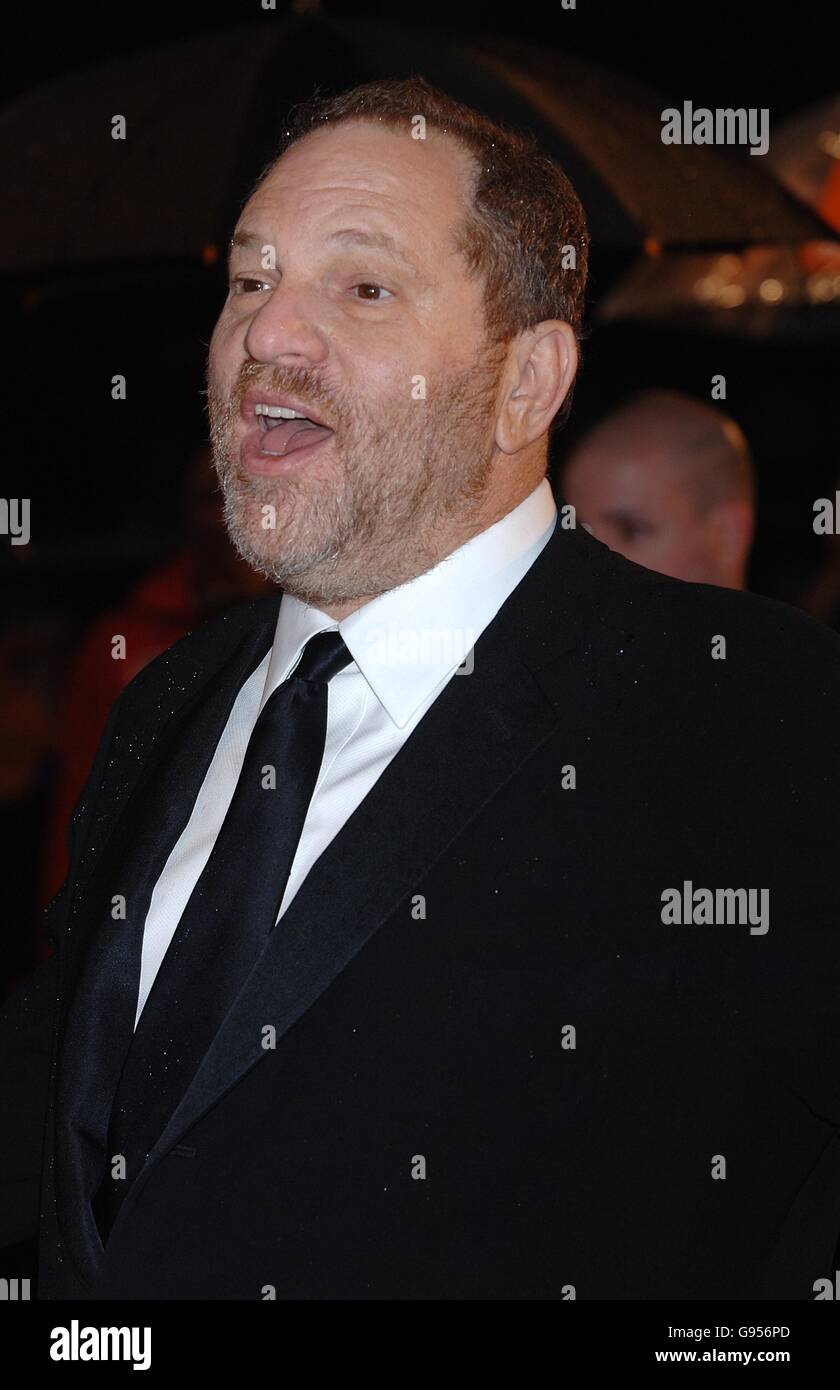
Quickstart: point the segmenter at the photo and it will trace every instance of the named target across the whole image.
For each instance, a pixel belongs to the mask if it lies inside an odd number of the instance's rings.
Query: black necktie
[[[293,674],[275,690],[260,713],[250,738],[236,788],[209,858],[186,905],[142,1011],[127,1056],[111,1112],[106,1170],[93,1207],[104,1244],[127,1192],[187,1088],[274,927],[323,756],[327,723],[327,682],[353,659],[338,631],[328,631],[310,639]],[[112,1155],[125,1157],[125,1178],[111,1178]]]

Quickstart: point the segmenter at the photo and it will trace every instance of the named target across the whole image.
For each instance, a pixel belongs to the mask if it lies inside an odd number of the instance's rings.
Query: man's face
[[[680,470],[652,453],[635,452],[631,444],[626,457],[602,450],[596,441],[584,445],[572,456],[564,475],[563,496],[575,506],[579,523],[585,523],[599,541],[636,563],[670,576],[694,582],[719,582],[714,533],[688,489],[682,485]]]
[[[470,516],[486,492],[491,474],[500,357],[486,350],[481,278],[470,279],[448,239],[467,209],[469,162],[461,149],[442,136],[421,140],[364,122],[352,122],[308,136],[287,152],[248,202],[238,221],[230,266],[230,289],[209,348],[208,395],[214,462],[225,493],[227,522],[234,542],[249,562],[304,599],[321,605],[372,596],[406,581],[436,561],[435,539],[464,519],[466,540]],[[254,411],[258,402],[275,406],[281,395],[328,428],[312,430]],[[264,247],[274,248],[276,269],[263,268]]]

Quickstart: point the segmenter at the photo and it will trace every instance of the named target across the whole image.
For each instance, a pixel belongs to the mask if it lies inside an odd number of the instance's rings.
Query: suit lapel
[[[144,702],[142,692],[134,700],[141,713],[132,716],[132,728],[123,734],[118,723],[111,760],[119,766],[105,805],[97,804],[96,855],[88,854],[75,867],[73,897],[69,912],[73,930],[68,941],[71,975],[65,977],[65,991],[74,984],[92,933],[98,926],[98,916],[90,908],[111,884],[142,825],[150,821],[157,825],[161,842],[169,827],[190,811],[238,690],[271,646],[281,599],[276,598],[251,605],[254,620],[237,636],[220,664],[218,651],[211,650],[202,661],[177,663],[178,643],[159,659],[172,665],[165,698]],[[195,757],[187,768],[187,781],[166,774],[188,730],[195,734]],[[149,673],[145,670],[136,678],[140,684]],[[161,777],[167,778],[167,787],[162,791]]]
[[[68,1002],[63,1021],[57,1080],[56,1133],[56,1181],[62,1230],[82,1272],[90,1278],[103,1251],[89,1203],[102,1172],[111,1102],[132,1035],[144,921],[154,884],[189,815],[233,704],[244,681],[270,648],[277,608],[276,600],[260,621],[245,634],[226,663],[207,678],[192,682],[186,695],[181,685],[175,709],[155,735],[139,776],[101,849],[99,865],[82,889],[75,904],[75,925],[64,966],[63,993]],[[122,892],[128,902],[125,922],[114,921],[110,914],[111,898]]]

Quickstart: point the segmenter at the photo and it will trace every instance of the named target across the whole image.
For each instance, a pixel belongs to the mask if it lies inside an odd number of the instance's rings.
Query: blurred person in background
[[[755,521],[755,481],[749,447],[738,425],[720,409],[677,392],[652,389],[629,398],[586,433],[564,465],[563,495],[576,509],[578,519],[599,540],[632,561],[671,577],[744,590]]]

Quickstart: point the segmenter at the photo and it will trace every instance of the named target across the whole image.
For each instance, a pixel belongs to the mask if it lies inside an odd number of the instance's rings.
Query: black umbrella
[[[671,252],[656,258],[643,258],[617,279],[595,308],[595,320],[600,324],[631,322],[668,325],[693,331],[762,340],[772,337],[799,342],[837,340],[840,336],[840,242],[813,242],[795,246],[758,246],[721,254]]]
[[[15,272],[97,265],[100,269],[173,256],[213,262],[251,185],[274,151],[288,109],[318,87],[327,94],[375,77],[404,77],[416,72],[492,118],[531,131],[568,173],[584,204],[595,244],[628,252],[647,246],[731,248],[757,242],[794,242],[826,236],[823,222],[763,172],[761,160],[734,149],[661,143],[663,98],[590,64],[515,41],[297,15],[283,18],[269,11],[261,21],[158,48],[42,87],[0,114],[0,175],[7,198],[7,214],[0,232],[0,267]],[[127,139],[112,139],[112,121],[123,116]]]
[[[603,324],[624,322],[665,323],[673,327],[756,340],[838,341],[840,332],[840,96],[791,116],[774,134],[766,162],[773,175],[798,198],[818,211],[833,227],[833,239],[789,245],[756,245],[723,254],[695,253],[673,250],[654,257],[645,257],[620,276],[597,306],[596,320]]]

